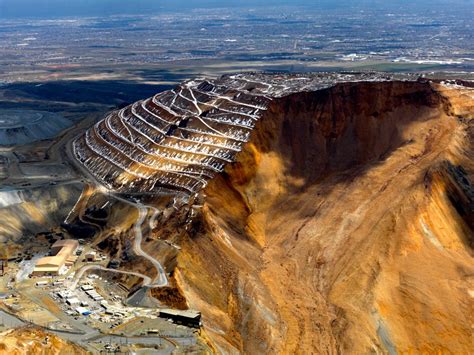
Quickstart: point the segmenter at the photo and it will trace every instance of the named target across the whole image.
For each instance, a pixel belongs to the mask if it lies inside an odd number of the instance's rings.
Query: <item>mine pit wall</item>
[[[61,185],[38,187],[21,190],[4,191],[0,192],[0,243],[11,243],[17,250],[21,245],[15,244],[24,238],[28,238],[32,237],[37,233],[44,232],[53,227],[60,225],[66,217],[68,212],[74,205],[80,195],[82,187],[81,182]]]
[[[200,215],[195,220],[182,246],[175,275],[191,306],[202,311],[206,332],[217,350],[224,353],[303,353],[313,351],[320,353],[386,351],[396,348],[403,350],[437,350],[444,341],[458,350],[466,349],[469,337],[461,323],[467,302],[463,294],[435,281],[443,276],[444,267],[454,280],[460,278],[458,266],[464,273],[466,253],[458,233],[470,233],[450,229],[454,251],[440,256],[418,239],[424,232],[418,223],[418,216],[430,203],[430,191],[424,191],[423,176],[431,161],[442,158],[429,153],[439,144],[450,143],[449,134],[460,130],[454,118],[446,116],[453,110],[447,99],[437,93],[429,82],[338,83],[335,87],[315,92],[299,93],[274,100],[253,131],[250,141],[238,155],[236,162],[227,166],[224,172],[211,181],[205,190],[207,201]],[[317,229],[299,233],[327,212],[318,209],[343,183],[349,186],[373,171],[389,171],[376,195],[387,195],[387,204],[393,203],[393,218],[400,222],[385,230],[387,215],[375,216],[370,227],[340,236],[317,234]],[[409,165],[397,171],[389,170],[392,158],[410,160],[421,169],[406,176],[406,189],[389,193],[392,175],[401,174]],[[424,137],[423,149],[410,157],[410,145],[418,141],[417,129],[427,130],[432,121],[437,123]],[[453,300],[448,302],[444,297],[431,292],[425,303],[420,295],[430,290],[425,284],[433,283]],[[455,327],[447,339],[440,339],[432,327]],[[311,204],[299,225],[292,210]],[[410,248],[422,248],[423,253],[415,254],[411,263],[400,257],[400,253],[411,253]],[[418,263],[423,263],[431,259],[435,270],[432,275],[429,267],[417,268]],[[404,239],[410,231],[418,238],[414,246]],[[455,213],[444,199],[439,208]],[[442,215],[440,224],[449,225],[449,216]],[[426,316],[426,312],[439,312],[441,318]],[[398,287],[397,274],[404,278],[404,286]],[[327,224],[341,223],[338,218],[330,217]],[[416,283],[413,287],[408,280],[411,272]],[[343,210],[335,211],[345,217],[344,206],[338,206]],[[453,254],[462,259],[457,267]],[[374,215],[380,207],[369,200],[374,206]],[[353,200],[365,198],[354,193]],[[420,330],[416,329],[418,324],[428,324]],[[328,206],[337,205],[338,201],[329,201]],[[455,223],[464,223],[456,216]],[[400,158],[405,148],[408,154]]]
[[[264,140],[260,150],[265,153],[275,150],[286,159],[290,165],[286,168],[293,175],[300,175],[310,184],[323,175],[336,171],[343,171],[354,166],[377,160],[406,143],[402,133],[404,127],[415,121],[426,120],[437,114],[439,107],[444,105],[440,96],[433,91],[429,83],[409,82],[341,83],[332,88],[308,93],[297,93],[278,100],[271,106],[261,121],[262,128],[270,132],[274,132],[275,136]],[[276,132],[270,125],[277,121]]]

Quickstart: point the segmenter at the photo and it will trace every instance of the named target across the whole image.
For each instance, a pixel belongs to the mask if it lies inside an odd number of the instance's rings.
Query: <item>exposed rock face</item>
[[[48,186],[48,188],[36,188],[28,190],[9,190],[5,189],[0,192],[0,226],[0,242],[4,243],[11,242],[17,242],[22,236],[42,232],[63,222],[68,212],[68,208],[72,208],[79,195],[83,185],[79,183],[65,186]]]
[[[169,225],[182,226],[182,236],[174,276],[190,307],[202,311],[206,334],[219,353],[353,353],[440,352],[469,353],[471,347],[470,306],[472,299],[473,186],[474,94],[468,83],[385,78],[377,74],[365,76],[335,74],[302,76],[241,75],[224,77],[215,81],[194,81],[113,114],[75,142],[75,155],[96,179],[114,191],[130,193],[195,193],[204,187],[205,201],[186,233],[183,210],[166,217]]]
[[[187,82],[173,89],[136,103],[110,114],[74,142],[74,155],[93,176],[102,184],[113,190],[124,193],[177,193],[193,194],[201,190],[217,173],[221,172],[226,164],[233,161],[236,154],[248,140],[256,123],[273,99],[296,92],[312,90],[346,80],[385,80],[380,74],[326,74],[306,76],[299,75],[285,76],[257,75],[244,75],[224,76],[217,80],[199,80]]]
[[[205,188],[207,199],[201,214],[195,220],[188,239],[183,240],[175,274],[192,308],[202,309],[207,333],[220,352],[297,353],[440,352],[468,353],[471,347],[470,310],[472,280],[473,202],[473,147],[474,117],[473,90],[465,87],[424,82],[347,83],[314,92],[295,93],[273,100],[253,131],[249,142],[233,162]]]

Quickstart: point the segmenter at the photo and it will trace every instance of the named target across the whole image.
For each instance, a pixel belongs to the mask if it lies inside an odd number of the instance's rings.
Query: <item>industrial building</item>
[[[89,291],[95,289],[90,285],[89,285],[85,284],[87,285],[82,285],[81,288],[83,291]]]
[[[85,260],[89,262],[93,262],[96,261],[96,253],[95,251],[92,251],[88,252],[85,256]]]
[[[100,301],[104,300],[104,298],[94,290],[89,290],[84,292],[95,301]]]
[[[189,310],[184,310],[164,309],[160,309],[159,317],[164,318],[171,319],[174,323],[180,324],[191,327],[199,328],[201,325],[201,313],[197,311]]]
[[[74,297],[66,299],[66,303],[71,306],[75,305],[80,304],[80,300],[77,297]]]
[[[42,258],[38,260],[33,271],[33,275],[37,276],[54,275],[52,276],[63,274],[67,269],[67,267],[72,265],[77,259],[77,258],[74,254],[79,245],[76,240],[68,239],[60,240],[54,243],[51,248],[51,256],[47,256]]]
[[[76,310],[78,314],[86,316],[92,314],[92,313],[88,308],[82,307],[77,307]]]

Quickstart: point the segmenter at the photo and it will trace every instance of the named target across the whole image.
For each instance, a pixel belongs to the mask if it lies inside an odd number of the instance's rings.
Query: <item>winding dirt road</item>
[[[142,230],[142,225],[148,213],[148,208],[142,205],[138,205],[139,212],[139,216],[134,226],[135,237],[133,245],[133,249],[136,254],[143,257],[151,262],[157,271],[157,276],[153,279],[153,283],[148,286],[153,287],[160,287],[167,286],[168,282],[165,271],[160,262],[145,252],[142,248],[142,241],[143,237]],[[152,221],[155,218],[150,218],[150,225]],[[156,211],[155,214],[156,217]]]
[[[140,204],[132,204],[138,209],[139,213],[138,219],[135,223],[133,228],[135,236],[133,244],[133,250],[136,255],[143,257],[149,261],[150,261],[157,271],[157,275],[152,279],[148,276],[137,272],[132,272],[115,269],[106,268],[100,265],[87,265],[78,270],[72,283],[70,288],[75,289],[78,283],[85,273],[91,270],[100,270],[131,275],[139,277],[143,279],[142,286],[149,288],[168,286],[168,281],[165,270],[159,261],[151,256],[143,250],[142,245],[143,235],[142,230],[142,226],[148,213],[149,208],[155,210],[149,222],[151,230],[153,228],[153,224],[159,212],[159,210],[152,206],[147,206]],[[119,199],[131,204],[131,202],[120,198]]]

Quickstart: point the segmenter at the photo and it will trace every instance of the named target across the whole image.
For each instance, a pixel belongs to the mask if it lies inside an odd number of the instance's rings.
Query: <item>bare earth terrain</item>
[[[474,287],[474,81],[473,0],[362,1],[296,0],[99,1],[0,0],[0,354],[9,354],[287,354],[471,354]]]
[[[16,355],[25,354],[57,355],[62,354],[87,354],[87,352],[75,345],[64,341],[54,335],[48,334],[36,328],[23,328],[21,329],[13,330],[2,333],[0,337],[0,353]]]
[[[36,352],[49,333],[45,352],[67,353],[104,350],[107,337],[117,349],[158,349],[163,352],[208,352],[237,354],[380,353],[469,353],[471,346],[470,311],[473,289],[472,247],[474,236],[474,190],[473,186],[474,92],[471,81],[426,78],[409,75],[334,73],[328,74],[235,74],[216,79],[192,79],[172,89],[102,116],[92,114],[53,140],[28,146],[2,148],[5,187],[0,192],[0,208],[2,240],[10,257],[6,276],[0,280],[4,326],[17,328],[0,335],[0,351]],[[51,285],[60,278],[28,278],[36,259],[47,254],[55,238],[81,239],[80,255],[57,285]],[[156,315],[167,308],[202,312],[201,330],[178,325]],[[61,291],[87,302],[92,314],[83,317],[57,297]],[[113,308],[112,315],[80,289],[91,284]],[[24,330],[25,321],[34,322],[39,328]],[[98,258],[89,262],[84,256],[93,251]],[[46,280],[47,285],[37,288],[36,280]]]
[[[183,250],[178,257],[177,278],[192,307],[203,310],[206,329],[218,352],[270,353],[297,353],[440,352],[469,353],[471,346],[471,332],[469,318],[472,287],[473,195],[473,125],[474,105],[472,89],[424,82],[404,83],[375,83],[343,84],[319,92],[295,94],[275,101],[259,122],[243,152],[206,189],[207,201],[182,244]]]

